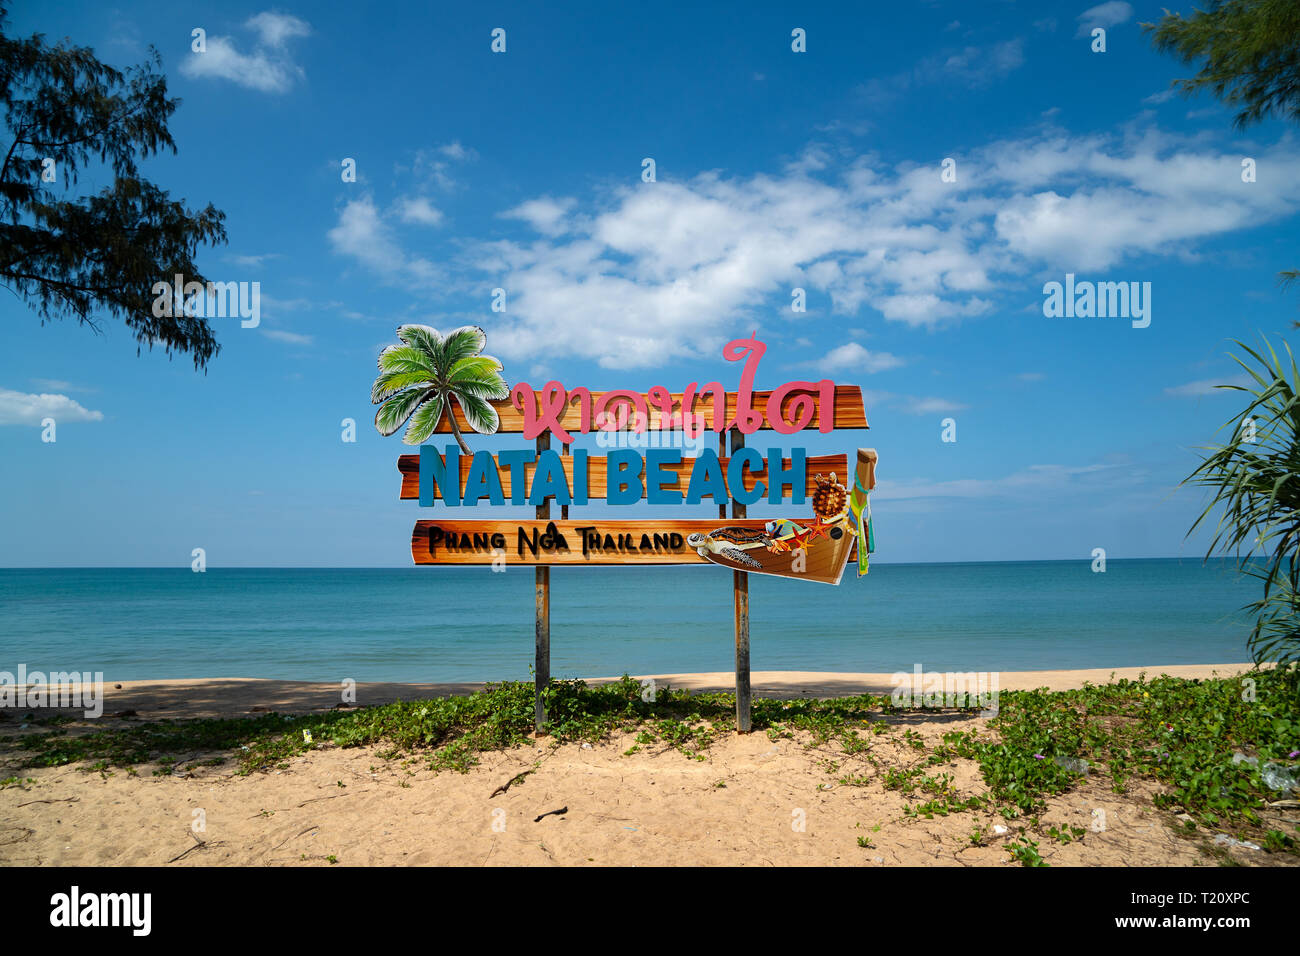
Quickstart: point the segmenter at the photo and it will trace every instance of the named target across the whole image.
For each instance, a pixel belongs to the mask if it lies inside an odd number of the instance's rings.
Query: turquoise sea
[[[218,569],[0,569],[0,670],[101,670],[107,679],[254,677],[314,680],[465,681],[528,678],[533,655],[533,577],[532,570],[424,567],[396,569]],[[1212,663],[1248,660],[1244,606],[1259,587],[1223,561],[1171,560],[1110,560],[1104,573],[1092,573],[1089,561],[890,565],[875,562],[867,578],[855,579],[850,568],[839,588],[754,575],[750,581],[752,669],[887,672],[914,668],[983,671]],[[557,568],[552,570],[552,673],[563,677],[730,670],[734,667],[731,574],[724,569],[696,568]]]

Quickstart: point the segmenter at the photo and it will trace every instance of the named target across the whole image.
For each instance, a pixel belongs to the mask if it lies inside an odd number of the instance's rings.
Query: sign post
[[[866,575],[873,542],[868,495],[875,482],[876,451],[859,448],[854,468],[845,454],[809,456],[803,447],[747,446],[746,435],[868,428],[860,389],[828,380],[791,382],[766,392],[752,388],[765,345],[752,336],[726,344],[724,358],[744,363],[739,389],[730,393],[718,382],[692,383],[676,394],[663,387],[597,392],[552,381],[537,389],[523,382],[510,387],[499,377],[500,363],[481,353],[487,339],[479,328],[465,327],[444,335],[426,326],[406,325],[397,330],[403,345],[385,348],[371,401],[382,405],[375,426],[385,435],[412,421],[404,440],[419,447],[419,454],[400,456],[401,496],[437,510],[434,518],[416,521],[410,542],[415,564],[534,567],[535,627],[535,729],[544,735],[547,725],[545,694],[550,682],[550,575],[552,566],[716,565],[732,571],[735,647],[737,731],[752,730],[749,576],[762,573],[837,586],[856,553],[857,576]],[[570,519],[570,506],[586,504],[600,498],[609,505],[700,506],[711,498],[718,517],[610,519]],[[534,447],[472,451],[463,438],[473,434],[519,434]],[[507,505],[533,507],[533,519],[475,518],[470,509]],[[749,504],[798,506],[797,516],[770,520],[747,518]],[[607,453],[573,443],[578,435],[592,433]],[[451,435],[455,443],[428,444],[434,434]],[[703,439],[709,430],[717,434],[717,451]],[[552,434],[561,442],[561,452],[552,451]],[[561,514],[551,520],[553,499]]]
[[[546,718],[544,694],[550,679],[550,566],[539,564],[535,570],[535,724],[538,735],[545,732]],[[542,432],[536,438],[536,451],[539,459],[549,447],[550,432]],[[549,519],[549,499],[545,499],[536,508],[536,517],[540,523]]]
[[[740,570],[733,570],[733,594],[735,629],[736,724],[739,733],[751,732],[751,695],[748,573]],[[736,429],[731,429],[731,457],[736,458],[739,449],[744,448],[744,434]],[[745,519],[747,512],[746,506],[732,499],[732,518]]]

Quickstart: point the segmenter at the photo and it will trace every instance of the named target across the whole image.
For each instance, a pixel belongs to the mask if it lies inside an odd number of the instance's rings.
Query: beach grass
[[[1026,866],[1041,863],[1035,838],[1065,843],[1084,833],[1036,826],[1046,797],[1069,792],[1088,778],[1122,795],[1141,780],[1155,783],[1155,804],[1186,830],[1222,833],[1256,842],[1266,850],[1294,854],[1300,844],[1300,833],[1277,828],[1269,806],[1293,795],[1269,785],[1300,771],[1300,690],[1295,669],[1272,669],[1228,679],[1191,680],[1168,677],[1121,681],[1074,690],[1001,692],[996,715],[974,729],[950,731],[929,745],[914,728],[917,721],[978,713],[977,707],[940,710],[899,707],[881,696],[788,700],[756,698],[753,703],[753,729],[774,739],[793,738],[826,752],[825,770],[836,775],[845,761],[869,764],[887,788],[907,796],[906,815],[925,818],[985,808],[1030,826],[1009,852]],[[425,760],[434,771],[468,772],[484,753],[533,743],[533,684],[510,681],[470,694],[311,714],[125,723],[81,732],[61,717],[33,718],[40,730],[23,736],[0,737],[6,759],[18,768],[79,763],[100,774],[152,765],[156,775],[172,774],[196,763],[225,764],[241,775],[286,768],[295,755],[323,746],[379,746],[382,757]],[[734,696],[663,689],[646,701],[639,681],[626,678],[594,687],[577,680],[554,680],[546,693],[550,744],[606,741],[619,731],[634,735],[628,755],[644,750],[675,750],[685,759],[704,760],[711,745],[734,728]],[[957,759],[976,760],[989,792],[961,798],[944,769]],[[882,766],[872,752],[872,737],[897,734],[914,758],[907,766]],[[850,772],[838,775],[840,785],[863,784],[870,778]]]

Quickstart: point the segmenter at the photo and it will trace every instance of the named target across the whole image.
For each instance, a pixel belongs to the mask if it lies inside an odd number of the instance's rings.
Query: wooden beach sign
[[[401,344],[384,349],[372,393],[378,431],[388,435],[409,422],[404,441],[420,446],[419,454],[399,456],[400,497],[437,510],[434,517],[417,521],[410,538],[415,565],[533,566],[535,575],[536,730],[545,732],[544,691],[550,680],[550,567],[584,566],[715,565],[733,570],[736,651],[737,728],[750,731],[749,626],[748,575],[760,573],[837,586],[855,556],[858,576],[866,574],[874,541],[868,492],[875,486],[876,451],[858,447],[852,462],[847,454],[808,456],[803,448],[781,449],[778,437],[814,428],[820,433],[868,427],[860,389],[826,380],[792,382],[765,392],[752,388],[765,345],[752,337],[727,343],[724,358],[743,363],[740,387],[729,392],[718,382],[692,383],[677,393],[664,388],[596,392],[551,381],[536,389],[524,382],[508,388],[497,360],[481,354],[487,340],[481,329],[466,326],[444,336],[428,326],[406,325],[397,329]],[[647,519],[570,518],[569,509],[596,499],[607,505],[718,506],[718,516]],[[493,452],[469,449],[466,434],[520,434],[534,446]],[[696,442],[710,430],[718,436],[718,451],[706,446],[692,457],[652,439],[680,432]],[[747,518],[747,507],[760,501],[803,507],[799,516],[772,520]],[[532,519],[477,518],[477,507],[533,506]],[[585,433],[614,446],[604,454],[573,445]],[[455,438],[441,448],[426,442],[435,434]],[[549,513],[554,502],[562,509],[558,521]],[[756,447],[747,447],[745,435],[754,435]],[[770,436],[759,449],[757,436]]]

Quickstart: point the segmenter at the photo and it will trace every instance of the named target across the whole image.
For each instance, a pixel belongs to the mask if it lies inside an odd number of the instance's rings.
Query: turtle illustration
[[[723,527],[714,530],[706,535],[695,533],[688,536],[687,541],[688,546],[693,547],[701,557],[707,557],[706,552],[711,552],[751,568],[761,568],[762,564],[753,558],[737,545],[748,544],[770,544],[770,537],[763,531],[739,527]]]
[[[815,477],[817,489],[813,496],[812,505],[814,512],[818,518],[824,521],[832,518],[844,512],[847,506],[848,498],[847,488],[838,482],[836,473],[832,472],[829,480],[819,473]]]

